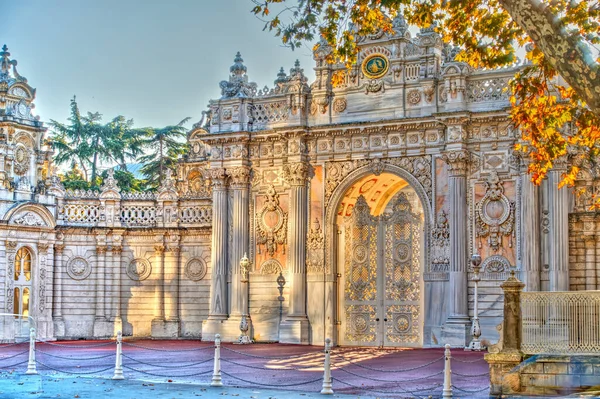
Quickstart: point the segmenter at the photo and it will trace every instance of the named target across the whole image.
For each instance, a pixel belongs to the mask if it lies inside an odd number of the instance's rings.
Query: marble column
[[[459,150],[446,153],[442,156],[448,165],[448,193],[450,206],[448,214],[450,238],[449,293],[447,300],[448,317],[443,328],[443,337],[444,343],[454,346],[464,347],[467,343],[469,338],[470,320],[468,314],[468,242],[467,173],[470,156],[469,152],[464,150]]]
[[[562,179],[562,174],[566,172],[567,164],[565,160],[559,160],[554,163],[554,168],[548,173],[549,195],[548,201],[549,215],[549,240],[550,244],[549,249],[549,291],[569,291],[569,265],[568,218],[568,190],[566,187],[559,190],[558,185]]]
[[[231,252],[231,262],[230,266],[231,272],[231,307],[230,316],[236,319],[241,319],[243,311],[242,275],[241,273],[240,262],[244,255],[248,253],[249,237],[249,186],[250,170],[246,165],[227,169],[227,173],[230,178],[230,187],[233,193],[232,209],[233,235],[232,239],[233,247],[228,250]]]
[[[308,344],[309,324],[306,307],[306,248],[308,207],[307,200],[308,190],[307,186],[309,165],[303,162],[287,164],[287,175],[290,186],[289,197],[289,211],[288,264],[289,274],[288,281],[291,288],[289,303],[288,314],[280,327],[280,343],[293,343]]]
[[[527,165],[524,161],[521,165],[521,195],[520,199],[521,207],[521,263],[522,277],[526,291],[540,291],[540,266],[541,262],[540,251],[540,224],[539,187],[534,184],[531,180],[531,176],[527,173]]]
[[[223,320],[227,319],[227,268],[228,221],[228,204],[226,178],[225,169],[219,168],[210,170],[213,191],[212,192],[213,199],[212,204],[213,215],[212,220],[212,235],[211,258],[212,272],[210,296],[209,320]]]
[[[212,341],[217,333],[222,334],[222,323],[228,319],[228,300],[227,283],[228,271],[227,267],[228,253],[228,206],[227,179],[225,168],[209,169],[209,175],[212,185],[212,231],[211,254],[211,283],[209,303],[209,314],[207,320],[203,321],[202,332],[202,339]]]

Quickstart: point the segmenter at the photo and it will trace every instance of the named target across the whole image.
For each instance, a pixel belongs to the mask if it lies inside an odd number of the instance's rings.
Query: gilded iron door
[[[378,239],[378,218],[371,216],[369,207],[364,197],[360,196],[356,203],[351,216],[344,222],[343,271],[343,305],[341,319],[342,342],[347,345],[376,346],[381,345],[381,325],[379,313],[380,307],[380,300],[377,288],[379,284],[377,243]]]
[[[384,244],[383,259],[384,287],[383,310],[384,328],[383,345],[388,346],[422,346],[420,298],[421,294],[420,245],[420,236],[421,226],[420,217],[412,211],[412,207],[410,201],[405,193],[399,193],[392,204],[392,212],[381,216]]]

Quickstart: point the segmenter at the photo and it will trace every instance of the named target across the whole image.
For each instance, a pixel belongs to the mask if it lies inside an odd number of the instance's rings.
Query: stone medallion
[[[377,79],[385,76],[389,69],[389,62],[387,58],[382,54],[376,53],[372,54],[365,58],[362,64],[362,70],[365,76],[370,79]]]
[[[151,272],[151,265],[149,261],[145,259],[141,258],[137,258],[132,260],[128,266],[126,272],[128,276],[131,280],[137,281],[141,281],[146,279],[150,276]]]
[[[207,271],[207,267],[205,261],[199,258],[191,258],[187,263],[184,269],[184,273],[187,278],[192,281],[199,281],[203,279],[206,275]]]
[[[90,275],[91,271],[91,267],[88,263],[87,260],[82,257],[77,256],[70,259],[67,265],[67,273],[72,279],[77,280],[84,280]]]

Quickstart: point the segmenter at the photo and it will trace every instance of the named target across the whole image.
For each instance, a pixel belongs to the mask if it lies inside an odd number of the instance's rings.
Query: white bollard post
[[[214,362],[214,366],[212,379],[211,386],[219,387],[223,386],[222,382],[220,364],[220,345],[221,343],[220,334],[215,334],[215,345]]]
[[[446,343],[445,348],[445,355],[444,374],[443,393],[442,398],[452,398],[453,396],[452,390],[451,373],[451,358],[450,345]]]
[[[331,339],[327,338],[325,341],[325,346],[324,351],[325,355],[324,364],[324,373],[323,380],[322,389],[320,393],[326,395],[330,395],[334,393],[332,389],[331,364],[330,354],[331,348]]]
[[[35,347],[36,333],[35,328],[31,328],[30,331],[30,337],[29,356],[27,370],[25,374],[38,374],[37,371],[36,367],[35,354]]]
[[[118,330],[117,337],[117,341],[115,367],[114,374],[112,378],[114,380],[123,380],[124,378],[123,370],[122,365],[122,332]]]

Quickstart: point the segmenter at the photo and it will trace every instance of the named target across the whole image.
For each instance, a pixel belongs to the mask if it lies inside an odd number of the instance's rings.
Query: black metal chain
[[[339,370],[354,376],[361,378],[367,379],[373,381],[381,382],[398,383],[411,382],[428,379],[440,375],[445,371],[442,370],[437,373],[431,375],[420,377],[410,379],[400,380],[386,380],[374,378],[352,372],[342,367],[335,367],[335,371]]]
[[[93,360],[104,359],[106,358],[115,356],[115,353],[111,353],[106,355],[99,356],[86,358],[75,358],[62,356],[53,354],[46,352],[43,351],[38,348],[37,350],[36,348],[36,353],[40,353],[51,357],[66,360]]]
[[[24,350],[26,351],[23,351],[13,355],[0,358],[0,361],[6,360],[17,357],[18,356],[25,354],[29,352],[29,350]]]
[[[227,373],[223,371],[221,371],[222,374],[234,379],[250,384],[255,385],[266,387],[272,387],[276,388],[281,387],[291,387],[311,384],[322,381],[322,376],[314,380],[296,383],[287,384],[283,384],[279,383],[275,385],[269,384],[265,384],[253,381],[246,380],[239,377]]]
[[[122,355],[123,357],[135,362],[138,363],[154,367],[169,368],[184,368],[191,367],[207,363],[208,362],[212,362],[213,360],[212,358],[206,359],[205,360],[193,363],[174,365],[158,365],[151,363],[145,362],[131,357],[123,353]]]
[[[122,341],[122,344],[128,346],[144,349],[149,350],[161,352],[170,352],[174,353],[179,352],[184,352],[201,351],[209,349],[214,349],[214,346],[208,346],[199,348],[181,349],[176,350],[168,349],[153,348],[136,344],[130,342],[124,341]]]
[[[146,374],[158,377],[169,378],[180,378],[196,376],[208,374],[212,372],[212,370],[207,370],[207,371],[189,374],[181,375],[173,376],[175,375],[168,375],[158,374],[156,373],[143,370],[136,369],[132,367],[126,365],[122,365],[122,367],[132,371],[144,374]]]
[[[428,363],[411,368],[386,370],[382,369],[374,368],[368,366],[362,365],[344,357],[343,355],[336,353],[332,353],[332,356],[336,356],[341,358],[342,360],[360,368],[361,368],[373,371],[389,373],[398,373],[412,371],[426,367],[442,360],[446,357],[442,356]]]
[[[36,363],[40,365],[41,366],[54,371],[66,374],[83,375],[88,375],[92,374],[101,373],[109,370],[114,369],[114,365],[109,366],[103,369],[86,372],[67,371],[58,369],[41,362],[36,359]]]
[[[322,350],[295,355],[287,356],[262,356],[243,352],[239,351],[226,347],[222,346],[221,349],[242,355],[250,357],[265,359],[272,360],[291,360],[300,358],[308,355],[312,355],[320,353],[322,354],[324,353]]]

